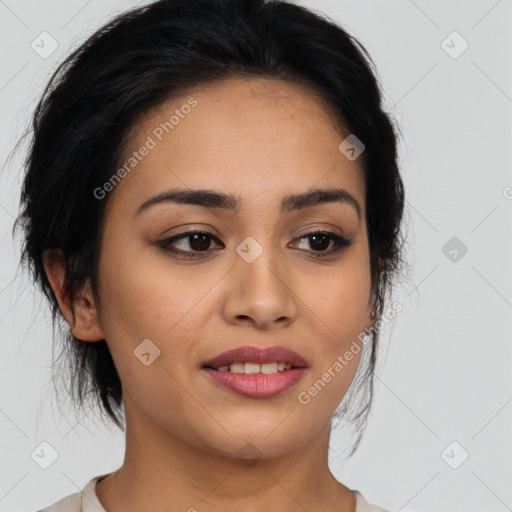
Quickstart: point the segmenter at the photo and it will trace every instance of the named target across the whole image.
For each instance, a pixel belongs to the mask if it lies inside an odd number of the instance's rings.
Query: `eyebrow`
[[[186,204],[200,206],[210,208],[218,208],[239,213],[243,201],[236,195],[220,193],[213,190],[203,189],[192,190],[188,189],[171,189],[155,196],[142,203],[138,208],[135,214],[135,216],[155,205],[169,202],[181,204]],[[316,188],[306,192],[297,194],[291,194],[283,197],[280,206],[280,213],[285,214],[292,211],[301,210],[327,203],[331,203],[335,202],[352,205],[356,211],[360,221],[361,218],[361,210],[358,202],[350,193],[343,189],[322,189]]]

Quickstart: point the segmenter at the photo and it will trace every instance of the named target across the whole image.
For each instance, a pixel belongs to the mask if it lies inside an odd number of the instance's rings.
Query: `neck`
[[[206,448],[200,448],[184,441],[152,422],[139,411],[132,415],[134,403],[125,394],[126,434],[126,450],[124,463],[120,469],[97,484],[95,493],[107,512],[151,510],[155,512],[167,512],[174,510],[221,512],[232,509],[253,512],[264,510],[279,510],[283,512],[291,512],[322,509],[343,512],[355,512],[356,496],[333,477],[328,467],[328,446],[330,434],[330,421],[309,444],[284,455],[271,458],[240,459],[223,455]]]

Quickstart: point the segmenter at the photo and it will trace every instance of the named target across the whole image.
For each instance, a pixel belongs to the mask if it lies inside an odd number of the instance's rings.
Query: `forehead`
[[[321,98],[298,85],[274,79],[252,78],[248,79],[232,79],[192,89],[185,94],[167,101],[147,114],[133,129],[125,151],[119,165],[128,170],[109,198],[114,203],[121,202],[135,208],[152,196],[171,188],[214,189],[232,193],[241,199],[242,209],[280,200],[283,196],[313,188],[341,187],[349,191],[364,209],[364,173],[359,161],[351,161],[337,149],[345,137],[340,131],[332,113]]]

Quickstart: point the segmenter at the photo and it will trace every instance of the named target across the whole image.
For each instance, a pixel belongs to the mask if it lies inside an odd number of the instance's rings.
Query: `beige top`
[[[101,504],[96,494],[95,489],[96,483],[107,476],[107,474],[92,478],[85,486],[82,491],[65,497],[54,504],[39,511],[40,512],[107,512]],[[353,490],[357,500],[356,512],[390,512],[382,508],[368,503],[359,491]]]

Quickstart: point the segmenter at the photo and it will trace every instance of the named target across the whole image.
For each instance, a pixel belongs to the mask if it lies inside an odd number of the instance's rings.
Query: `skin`
[[[364,330],[372,325],[370,262],[365,216],[365,182],[360,162],[348,160],[337,148],[344,137],[334,123],[327,106],[315,95],[300,86],[273,79],[232,79],[187,93],[149,112],[133,133],[127,154],[141,147],[156,127],[192,96],[199,102],[149,153],[107,196],[99,274],[99,302],[94,300],[90,286],[71,304],[61,294],[64,275],[60,258],[45,253],[45,269],[75,336],[87,342],[106,339],[122,381],[126,424],[126,455],[122,467],[95,486],[98,498],[108,512],[195,510],[202,512],[279,510],[284,512],[333,510],[353,512],[357,504],[353,493],[333,477],[327,464],[331,416],[343,398],[357,369],[360,352],[306,405],[299,403],[297,394],[310,388]],[[299,383],[278,396],[262,399],[249,398],[220,387],[200,368],[204,362],[220,353],[243,345],[284,346],[302,355],[309,364]],[[243,202],[239,213],[186,204],[162,203],[135,215],[138,206],[146,200],[173,187],[206,188],[239,196]],[[282,216],[277,209],[283,195],[308,191],[313,187],[346,189],[360,204],[361,219],[349,203],[331,202]],[[210,252],[200,253],[187,237],[173,246],[199,255],[197,259],[185,259],[163,249],[156,242],[193,228],[204,230],[221,240],[210,239]],[[352,245],[331,256],[317,257],[335,248],[334,241],[318,250],[310,238],[298,239],[316,228],[352,238]],[[263,248],[263,253],[250,265],[236,253],[237,246],[249,235]],[[146,367],[133,352],[147,338],[160,348],[160,356]],[[250,442],[258,458],[250,464],[239,451]]]

